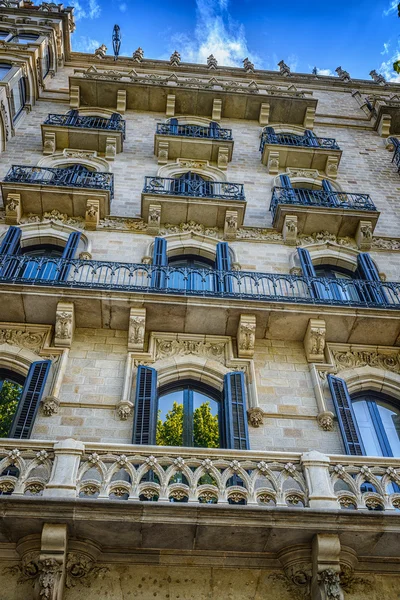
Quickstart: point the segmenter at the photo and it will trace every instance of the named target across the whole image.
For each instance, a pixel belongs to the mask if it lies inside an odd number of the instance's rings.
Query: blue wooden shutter
[[[371,257],[368,253],[360,253],[357,258],[358,267],[357,271],[357,275],[360,279],[381,284],[381,280],[377,269]],[[386,296],[382,285],[377,285],[373,283],[371,285],[365,284],[362,289],[367,301],[369,301],[380,304],[386,301]]]
[[[330,193],[335,192],[335,190],[329,180],[323,179],[322,182],[322,188],[325,192]]]
[[[156,237],[154,241],[153,252],[153,269],[151,277],[151,283],[152,287],[161,288],[165,288],[166,276],[166,270],[158,267],[164,267],[168,266],[167,247],[167,242],[164,238]]]
[[[51,364],[50,360],[35,362],[31,364],[17,408],[10,431],[9,437],[13,438],[26,439],[30,437],[36,415],[37,414]]]
[[[178,135],[178,119],[176,118],[170,118],[169,121],[170,129],[169,127],[170,133],[170,134],[174,135]]]
[[[139,366],[137,374],[136,391],[134,411],[134,422],[132,444],[139,444],[154,445],[156,441],[157,413],[157,371],[152,368],[144,366]]]
[[[275,132],[274,128],[267,126],[269,127],[265,127],[263,131],[266,133],[268,137],[267,138],[266,143],[279,143],[279,140],[277,135]]]
[[[304,248],[298,248],[297,250],[304,277],[315,277],[316,273],[311,259],[311,256],[308,250]]]
[[[211,121],[209,125],[209,133],[210,137],[214,138],[218,138],[219,136],[219,131],[220,127],[218,123],[213,121]]]
[[[215,266],[218,271],[223,271],[227,272],[231,271],[231,259],[229,250],[229,246],[227,242],[219,242],[216,247],[216,261]],[[224,292],[232,292],[232,281],[231,276],[228,274],[221,277],[217,276],[217,290]]]
[[[19,253],[20,249],[21,229],[15,226],[10,226],[7,231],[0,245],[0,254],[14,255]]]
[[[72,232],[69,236],[61,258],[65,260],[70,260],[75,258],[75,255],[78,248],[81,236],[81,232]],[[66,265],[61,267],[57,277],[58,281],[65,281],[67,278],[71,267],[70,263]],[[54,277],[47,277],[47,279],[51,279]]]
[[[246,388],[244,372],[233,372],[224,375],[224,404],[223,411],[225,426],[225,444],[227,448],[241,450],[249,450],[249,438],[247,420]]]
[[[345,381],[340,378],[329,374],[328,377],[328,382],[337,416],[342,437],[347,454],[359,456],[366,455],[352,405],[352,404]]]
[[[308,139],[310,146],[319,147],[319,143],[317,137],[313,131],[306,129],[304,132],[304,136]]]
[[[293,189],[292,183],[291,182],[289,176],[282,174],[283,175],[279,175],[282,187]]]

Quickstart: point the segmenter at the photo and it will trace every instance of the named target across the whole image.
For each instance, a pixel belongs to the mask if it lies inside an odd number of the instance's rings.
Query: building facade
[[[150,599],[297,600],[396,600],[400,594],[400,233],[400,88],[371,70],[371,81],[356,80],[339,66],[335,77],[292,73],[282,60],[277,72],[259,71],[245,58],[243,68],[221,67],[212,55],[206,65],[184,63],[175,51],[169,61],[147,60],[142,49],[116,61],[103,45],[92,55],[71,52],[70,37],[75,28],[73,10],[62,5],[0,0],[0,175],[3,207],[0,217],[0,504],[0,600]]]

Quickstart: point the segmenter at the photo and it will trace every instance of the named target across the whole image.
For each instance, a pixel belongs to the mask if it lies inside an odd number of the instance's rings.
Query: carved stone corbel
[[[158,164],[166,164],[168,163],[169,155],[169,142],[159,142],[158,151]]]
[[[73,109],[79,109],[80,105],[80,87],[78,86],[71,86],[70,89],[70,107]]]
[[[91,198],[87,200],[87,204],[85,216],[85,229],[91,231],[95,231],[99,225],[100,217],[100,199]]]
[[[316,113],[316,109],[313,107],[307,107],[303,124],[305,129],[310,129],[312,130],[314,126],[315,117]]]
[[[21,198],[20,194],[8,194],[5,206],[5,220],[6,224],[11,225],[16,225],[20,222],[22,214]]]
[[[334,427],[334,415],[333,413],[329,411],[324,411],[326,412],[320,412],[317,417],[317,421],[320,427],[325,431],[333,431]]]
[[[311,588],[311,600],[344,600],[344,596],[340,580],[340,574],[341,570],[340,563],[340,552],[341,548],[339,536],[335,534],[318,534],[313,538],[312,549],[313,572]]]
[[[151,235],[157,235],[159,232],[161,224],[161,209],[162,211],[161,205],[157,204],[149,204],[148,216],[147,233]]]
[[[221,120],[222,112],[222,100],[220,99],[214,99],[213,102],[211,119],[218,122]]]
[[[52,524],[44,523],[41,538],[41,553],[39,559],[39,567],[40,573],[34,589],[34,594],[35,600],[62,600],[66,574],[67,527],[67,524]]]
[[[378,132],[381,137],[388,137],[390,134],[392,119],[391,115],[387,114],[382,114],[381,117],[378,128]]]
[[[175,113],[175,109],[176,97],[174,94],[169,94],[167,95],[166,106],[166,116],[169,117],[174,117]]]
[[[263,425],[263,416],[264,414],[261,408],[257,407],[254,407],[247,410],[247,412],[248,422],[251,427],[257,428]]]
[[[55,347],[60,347],[67,348],[71,347],[75,326],[74,304],[71,302],[58,302],[56,312],[55,332],[54,343]]]
[[[227,210],[225,215],[224,230],[224,239],[228,240],[232,240],[236,239],[237,235],[238,221],[238,211],[231,211]]]
[[[339,158],[336,156],[329,155],[327,159],[326,168],[326,175],[329,177],[333,179],[337,178],[339,162]]]
[[[47,132],[44,134],[43,149],[43,155],[51,155],[55,153],[56,149],[56,134],[53,132]]]
[[[110,161],[114,161],[117,153],[117,140],[113,137],[107,137],[106,140],[106,147],[105,156],[106,160]]]
[[[285,244],[291,246],[296,246],[297,240],[298,226],[298,220],[297,216],[293,215],[286,215],[285,217],[282,234]]]
[[[304,347],[307,361],[312,363],[321,362],[325,362],[325,358],[326,328],[326,322],[321,319],[310,319],[304,339]]]
[[[267,126],[269,123],[270,108],[270,104],[268,103],[262,103],[260,107],[259,118],[259,123],[261,127]]]
[[[256,328],[256,315],[251,315],[240,314],[239,324],[237,332],[237,350],[239,358],[253,358],[255,350]]]
[[[126,110],[127,93],[126,90],[118,90],[117,93],[117,105],[116,109],[118,113],[124,114]]]
[[[130,310],[129,322],[128,341],[128,351],[143,351],[144,349],[145,336],[146,314],[146,309],[132,308]]]
[[[48,396],[41,400],[41,406],[42,412],[44,416],[49,417],[54,415],[58,413],[60,405],[60,402],[58,398],[54,396]]]
[[[86,251],[82,251],[79,255],[79,259],[82,260],[90,260],[92,259],[92,255],[91,253]]]
[[[271,151],[269,152],[267,168],[269,174],[277,174],[279,171],[280,157],[280,153],[277,151]]]
[[[226,170],[228,166],[229,158],[229,151],[228,147],[222,146],[218,150],[217,164],[218,168],[222,170]]]
[[[358,249],[363,252],[367,252],[371,250],[373,237],[373,229],[371,221],[360,221],[357,230],[355,238],[357,245]]]
[[[132,402],[128,401],[121,401],[116,405],[116,409],[118,416],[121,420],[125,421],[129,418],[133,411],[133,406]]]

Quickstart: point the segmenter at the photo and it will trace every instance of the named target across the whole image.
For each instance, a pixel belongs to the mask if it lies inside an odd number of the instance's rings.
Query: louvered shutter
[[[167,247],[167,242],[164,238],[156,237],[154,241],[153,252],[153,258],[152,262],[154,269],[151,276],[151,283],[152,287],[161,288],[165,288],[166,277],[166,273],[165,269],[160,268],[168,266]]]
[[[365,452],[361,437],[348,391],[345,381],[339,378],[329,374],[328,377],[328,382],[337,416],[342,437],[347,454],[359,456],[365,455]]]
[[[225,444],[227,448],[241,450],[249,450],[249,438],[247,420],[246,388],[244,372],[233,372],[224,375],[224,405],[223,409],[225,432]]]
[[[371,257],[368,253],[360,253],[357,258],[358,267],[357,272],[357,276],[361,279],[367,281],[377,282],[381,284],[381,280],[377,269]],[[365,284],[363,288],[367,301],[370,301],[375,303],[379,303],[385,302],[386,298],[382,285],[370,284],[372,285]]]
[[[293,189],[292,183],[291,182],[289,176],[282,174],[283,175],[279,175],[282,187]]]
[[[217,270],[227,272],[231,271],[231,259],[229,250],[229,246],[227,242],[219,242],[216,247],[216,261],[215,265]],[[217,278],[217,287],[218,291],[232,292],[232,280],[230,275],[226,275],[222,278]]]
[[[329,193],[335,191],[330,181],[325,179],[323,179],[322,182],[322,187],[324,191]]]
[[[209,125],[209,133],[210,137],[214,138],[218,138],[219,136],[219,131],[220,127],[218,123],[213,121],[211,121]]]
[[[304,132],[304,136],[308,139],[309,143],[310,146],[319,147],[319,143],[317,137],[314,133],[313,131],[306,129]]]
[[[293,187],[289,176],[283,174],[279,176],[281,185],[285,190],[281,190],[281,195],[285,200],[286,203],[298,203],[298,200],[295,189]]]
[[[297,250],[299,258],[303,273],[304,277],[316,277],[316,273],[311,259],[311,256],[308,250],[304,248],[298,248]],[[324,285],[321,283],[315,281],[310,284],[309,289],[312,297],[317,298],[324,298],[329,297],[329,291],[325,289]]]
[[[278,136],[277,136],[273,127],[265,127],[263,131],[267,134],[268,137],[267,138],[266,143],[279,143],[279,141]]]
[[[11,277],[18,271],[19,260],[10,258],[7,257],[17,256],[20,252],[21,229],[18,227],[10,226],[7,231],[0,245],[0,277],[6,278]]]
[[[32,363],[29,370],[11,427],[9,437],[21,439],[26,439],[30,437],[43,393],[48,375],[50,370],[51,364],[51,360],[47,360]]]
[[[134,411],[134,422],[132,443],[137,444],[154,445],[156,441],[157,411],[157,371],[152,368],[144,366],[139,366],[137,374],[136,391]]]
[[[170,118],[169,121],[170,129],[169,127],[170,134],[174,135],[178,135],[179,130],[178,127],[178,119],[176,118]]]
[[[80,242],[81,234],[80,232],[72,232],[69,236],[61,258],[65,260],[70,260],[74,258]],[[62,266],[57,278],[60,281],[64,281],[67,279],[71,266],[67,264],[68,265]]]

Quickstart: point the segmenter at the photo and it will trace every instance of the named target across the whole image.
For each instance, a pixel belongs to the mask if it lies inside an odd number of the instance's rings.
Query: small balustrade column
[[[77,477],[80,461],[85,448],[83,443],[72,439],[67,439],[59,442],[54,445],[54,451],[55,457],[52,471],[50,479],[43,492],[43,497],[76,498]]]
[[[337,497],[334,492],[329,472],[329,468],[330,460],[327,456],[316,451],[312,451],[302,455],[301,460],[308,489],[309,505],[310,509],[340,509],[340,505]]]

